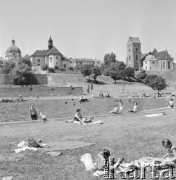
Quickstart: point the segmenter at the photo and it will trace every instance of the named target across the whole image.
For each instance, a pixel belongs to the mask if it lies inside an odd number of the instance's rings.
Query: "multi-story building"
[[[129,37],[127,44],[127,53],[126,66],[129,67],[133,67],[136,71],[140,69],[140,61],[142,53],[141,52],[141,45],[140,41],[138,37]]]
[[[30,57],[31,63],[32,61],[33,70],[36,69],[38,69],[38,66],[41,66],[46,63],[47,64],[49,68],[53,68],[54,69],[57,65],[58,67],[59,68],[63,68],[67,69],[69,66],[71,62],[67,58],[62,55],[58,49],[54,46],[53,45],[53,41],[51,37],[51,35],[48,41],[48,49],[46,50],[36,50]]]

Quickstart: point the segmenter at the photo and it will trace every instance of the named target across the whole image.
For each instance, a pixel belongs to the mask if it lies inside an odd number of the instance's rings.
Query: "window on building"
[[[138,50],[138,48],[136,48],[136,53]]]
[[[136,60],[138,60],[138,55],[136,55]]]
[[[15,53],[12,54],[15,55]]]
[[[168,61],[168,69],[170,69],[170,61]]]
[[[64,68],[66,68],[66,64],[64,64]]]
[[[163,69],[165,69],[165,61],[163,61]]]
[[[131,60],[131,56],[129,56],[129,60]]]
[[[38,62],[40,62],[40,59],[38,59]]]
[[[52,57],[50,57],[50,60],[52,60]]]
[[[130,48],[129,51],[130,53]]]
[[[155,64],[154,60],[153,62],[152,60],[152,64]]]
[[[57,57],[56,58],[57,60]]]

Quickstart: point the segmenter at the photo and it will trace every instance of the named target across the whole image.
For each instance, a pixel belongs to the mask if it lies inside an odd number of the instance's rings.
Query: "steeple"
[[[11,44],[15,46],[15,44],[14,35],[13,38],[11,42],[13,43]]]
[[[51,37],[51,34],[50,37],[48,41],[48,49],[50,50],[53,46],[53,41]]]

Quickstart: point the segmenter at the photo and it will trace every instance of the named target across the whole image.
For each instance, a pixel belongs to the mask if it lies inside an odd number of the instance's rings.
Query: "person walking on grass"
[[[37,120],[38,118],[37,110],[36,109],[34,105],[33,103],[29,109],[29,112],[32,120]]]

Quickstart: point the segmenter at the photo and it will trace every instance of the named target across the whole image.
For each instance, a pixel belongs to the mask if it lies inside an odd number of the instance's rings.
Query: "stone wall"
[[[54,88],[38,86],[32,86],[32,90],[31,88],[26,86],[26,87],[17,86],[15,87],[2,87],[4,86],[0,87],[0,97],[2,98],[7,97],[11,97],[11,94],[14,97],[18,97],[19,95],[20,94],[25,97],[31,97],[29,96],[36,97],[41,97],[58,96],[67,96],[71,95],[75,96],[79,96],[83,94],[83,90],[82,87],[75,87],[72,89],[69,87],[58,87]]]

